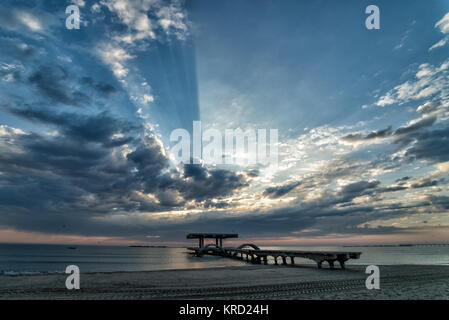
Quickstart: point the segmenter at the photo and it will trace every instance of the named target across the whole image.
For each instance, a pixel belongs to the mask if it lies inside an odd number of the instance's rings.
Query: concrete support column
[[[269,264],[268,263],[268,261],[267,256],[264,256],[263,259],[265,265]]]
[[[329,259],[328,263],[331,269],[332,268],[333,270],[334,266],[334,261],[330,260]]]
[[[286,265],[287,264],[286,259],[286,257],[284,256],[282,256],[283,265]]]
[[[292,256],[290,257],[291,261],[292,266],[294,263],[294,257]]]
[[[199,246],[201,249],[204,245],[204,238],[203,237],[199,237]]]
[[[278,265],[277,256],[274,256],[275,264],[276,265]]]
[[[339,261],[341,268],[341,269],[345,269],[345,261],[343,260],[339,260]]]
[[[320,262],[317,262],[317,265],[320,270],[322,267],[322,261],[318,261]]]

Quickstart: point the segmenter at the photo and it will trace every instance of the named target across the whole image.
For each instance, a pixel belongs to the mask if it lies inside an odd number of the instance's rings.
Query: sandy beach
[[[69,291],[65,287],[66,275],[62,274],[9,276],[5,275],[0,276],[0,299],[361,299],[365,300],[376,299],[449,299],[449,266],[428,266],[408,265],[380,266],[380,290],[367,290],[365,286],[365,266],[350,266],[347,270],[335,269],[318,269],[312,266],[270,266],[258,265],[251,266],[180,270],[172,270],[137,272],[91,273],[81,274],[81,289]]]

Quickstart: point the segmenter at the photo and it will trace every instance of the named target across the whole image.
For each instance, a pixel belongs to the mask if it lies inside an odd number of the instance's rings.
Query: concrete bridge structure
[[[241,245],[237,247],[223,247],[223,239],[230,238],[237,238],[238,234],[223,234],[211,233],[203,234],[197,233],[187,235],[187,239],[199,239],[199,247],[191,247],[187,249],[191,251],[197,256],[207,255],[218,255],[231,258],[243,260],[256,264],[268,264],[268,257],[273,257],[276,266],[278,263],[278,258],[283,265],[287,265],[287,259],[293,265],[296,257],[310,259],[317,263],[318,268],[322,268],[323,262],[327,262],[330,268],[334,268],[335,261],[338,261],[343,270],[345,267],[345,262],[350,259],[359,259],[362,252],[312,251],[282,250],[263,250],[254,244],[249,243]],[[204,245],[204,238],[216,238],[215,244]]]

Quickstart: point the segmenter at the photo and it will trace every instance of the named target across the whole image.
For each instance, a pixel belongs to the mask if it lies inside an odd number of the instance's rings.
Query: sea
[[[195,257],[188,253],[186,248],[176,247],[141,247],[86,245],[21,244],[0,244],[0,274],[9,275],[56,273],[64,273],[67,265],[77,265],[82,272],[102,272],[141,271],[221,267],[252,265],[242,261],[215,256]],[[330,247],[316,246],[302,246],[262,247],[262,249],[281,250],[330,251],[351,251],[362,252],[361,258],[357,260],[349,260],[346,265],[399,265],[403,264],[426,265],[449,265],[449,245],[410,245],[404,246],[395,245],[391,246],[364,246],[351,247],[335,246]],[[294,263],[303,264],[315,264],[309,260],[296,258]]]

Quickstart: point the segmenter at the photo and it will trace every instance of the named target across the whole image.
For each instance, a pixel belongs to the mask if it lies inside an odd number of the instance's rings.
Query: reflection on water
[[[169,269],[180,269],[237,266],[243,266],[247,264],[241,261],[212,256],[195,257],[188,254],[186,248],[160,248],[109,246],[76,246],[76,249],[71,249],[64,245],[34,245],[12,244],[0,244],[0,271],[8,274],[32,272],[64,272],[67,265],[73,264],[78,265],[83,272],[141,271]],[[449,246],[373,247],[263,247],[262,249],[284,250],[327,251],[362,251],[361,260],[350,260],[347,264],[375,264],[379,265],[400,264],[449,264]],[[312,264],[315,262],[309,260],[296,258],[295,262],[299,264]]]
[[[76,264],[83,272],[138,271],[169,269],[202,268],[241,265],[239,261],[212,256],[199,258],[190,255],[185,248],[159,248],[112,246],[76,246],[75,250],[63,245],[44,245],[0,244],[0,271],[27,272],[63,272],[68,264]]]

